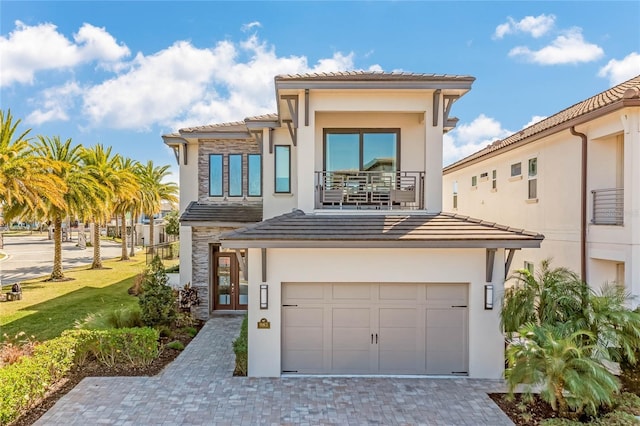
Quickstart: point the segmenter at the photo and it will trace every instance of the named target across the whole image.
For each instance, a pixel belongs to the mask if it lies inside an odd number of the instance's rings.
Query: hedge
[[[101,363],[111,366],[122,363],[130,364],[135,366],[147,365],[158,356],[158,331],[150,328],[134,328],[132,329],[83,330],[71,330],[63,332],[62,336],[45,342],[35,347],[33,356],[23,357],[16,363],[0,368],[0,425],[9,423],[14,420],[25,410],[36,404],[53,384],[64,377],[74,365],[81,365],[90,357],[94,357]]]

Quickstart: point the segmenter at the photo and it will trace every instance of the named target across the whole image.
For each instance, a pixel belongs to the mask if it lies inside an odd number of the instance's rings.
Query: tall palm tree
[[[101,186],[93,177],[83,169],[81,155],[84,148],[80,145],[73,145],[70,138],[64,142],[57,136],[52,138],[40,136],[34,148],[37,155],[42,159],[47,159],[56,163],[60,167],[51,170],[51,176],[63,183],[65,190],[63,197],[64,203],[60,205],[53,203],[51,199],[45,196],[43,214],[51,220],[54,226],[54,256],[53,269],[49,280],[59,281],[65,279],[62,267],[62,222],[67,216],[84,218],[87,206],[101,204],[103,199],[103,192]]]
[[[139,167],[140,185],[141,187],[140,196],[142,212],[149,217],[150,227],[149,245],[153,251],[154,239],[154,215],[161,211],[161,201],[177,202],[178,187],[176,183],[172,182],[162,182],[170,174],[168,165],[162,166],[154,166],[153,161],[149,161]]]
[[[114,202],[115,214],[121,219],[121,245],[122,251],[120,260],[128,260],[129,256],[127,250],[126,213],[132,211],[140,187],[135,172],[137,162],[129,158],[119,156],[116,165],[116,171],[120,177],[121,183],[115,190],[115,197]],[[134,223],[132,214],[132,228],[131,232],[133,237],[133,229]]]
[[[51,171],[59,169],[60,165],[49,159],[35,157],[30,141],[27,136],[31,129],[18,133],[19,119],[14,122],[10,110],[6,112],[0,110],[0,204],[5,206],[5,216],[9,217],[13,214],[27,213],[33,215],[37,209],[42,210],[45,196],[52,205],[64,206],[63,195],[66,189],[63,182],[55,175],[51,175]]]

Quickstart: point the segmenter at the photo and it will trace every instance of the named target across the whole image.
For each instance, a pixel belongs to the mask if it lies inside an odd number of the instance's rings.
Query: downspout
[[[578,132],[575,130],[575,126],[571,126],[569,130],[573,136],[578,136],[582,139],[581,150],[581,227],[581,280],[586,283],[586,256],[587,222],[587,144],[587,136],[583,133]]]

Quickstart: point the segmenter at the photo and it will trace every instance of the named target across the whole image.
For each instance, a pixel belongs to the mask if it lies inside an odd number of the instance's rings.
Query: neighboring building
[[[511,265],[512,269],[535,268],[544,258],[552,258],[552,266],[565,266],[581,274],[584,280],[597,288],[606,282],[624,285],[636,296],[640,294],[640,75],[632,79],[574,105],[504,139],[495,142],[480,151],[445,168],[443,182],[444,204],[445,209],[519,227],[536,230],[546,235],[541,249],[519,251]]]
[[[174,148],[180,162],[181,210],[181,274],[199,288],[206,300],[198,315],[204,319],[219,309],[247,308],[249,317],[249,376],[278,376],[284,373],[332,374],[425,374],[501,378],[504,367],[504,341],[499,324],[498,296],[503,289],[506,263],[514,250],[539,247],[543,237],[537,234],[442,212],[442,137],[458,120],[449,116],[452,104],[470,90],[474,77],[399,73],[349,72],[276,76],[277,114],[248,118],[243,121],[182,130],[163,139]]]

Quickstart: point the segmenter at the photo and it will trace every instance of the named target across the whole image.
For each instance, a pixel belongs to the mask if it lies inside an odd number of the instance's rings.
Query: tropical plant
[[[27,136],[31,129],[18,133],[18,126],[22,120],[14,120],[9,109],[6,113],[0,110],[0,202],[4,207],[4,218],[8,219],[26,212],[32,214],[37,211],[43,211],[45,198],[52,204],[58,207],[64,206],[63,196],[66,190],[65,183],[54,173],[60,170],[60,164],[50,159],[34,156],[33,148]]]
[[[140,206],[142,211],[149,219],[149,246],[153,247],[154,243],[154,218],[155,214],[160,212],[162,201],[177,202],[178,185],[173,182],[163,182],[170,174],[168,165],[162,166],[154,166],[153,161],[149,161],[145,164],[139,166],[138,175],[140,179]]]
[[[166,234],[172,237],[174,241],[179,234],[179,229],[180,225],[179,220],[179,213],[177,210],[173,210],[164,217],[165,229]]]
[[[168,278],[161,260],[159,256],[155,256],[146,271],[142,287],[143,292],[139,299],[142,321],[149,326],[168,326],[172,323],[176,316],[176,298],[174,297],[172,288],[168,284]]]
[[[104,204],[104,187],[97,182],[93,175],[83,170],[82,157],[83,148],[80,144],[73,146],[70,138],[63,142],[57,136],[52,138],[39,136],[38,141],[34,148],[39,158],[50,160],[59,166],[51,169],[51,176],[63,183],[65,190],[63,197],[64,203],[60,206],[47,197],[44,198],[43,215],[52,221],[54,228],[54,262],[50,280],[59,280],[64,279],[62,267],[62,222],[67,216],[83,218],[88,206],[95,206]]]
[[[546,401],[563,417],[568,417],[570,409],[577,413],[587,412],[594,415],[601,405],[611,406],[613,396],[619,389],[619,383],[613,374],[596,359],[590,357],[592,347],[584,344],[584,336],[593,338],[589,331],[572,331],[560,324],[552,325],[548,324],[538,325],[531,323],[521,327],[518,333],[522,338],[511,343],[506,350],[509,367],[504,373],[511,393],[517,385],[526,384],[529,388],[540,387],[540,396]]]
[[[114,202],[115,214],[120,217],[121,225],[121,245],[122,251],[120,260],[129,260],[129,256],[127,248],[126,216],[127,212],[131,212],[134,208],[140,186],[135,171],[138,163],[130,158],[119,156],[116,165],[118,173],[127,184],[121,187],[116,188]],[[134,230],[134,219],[131,213],[131,235],[133,238]]]

